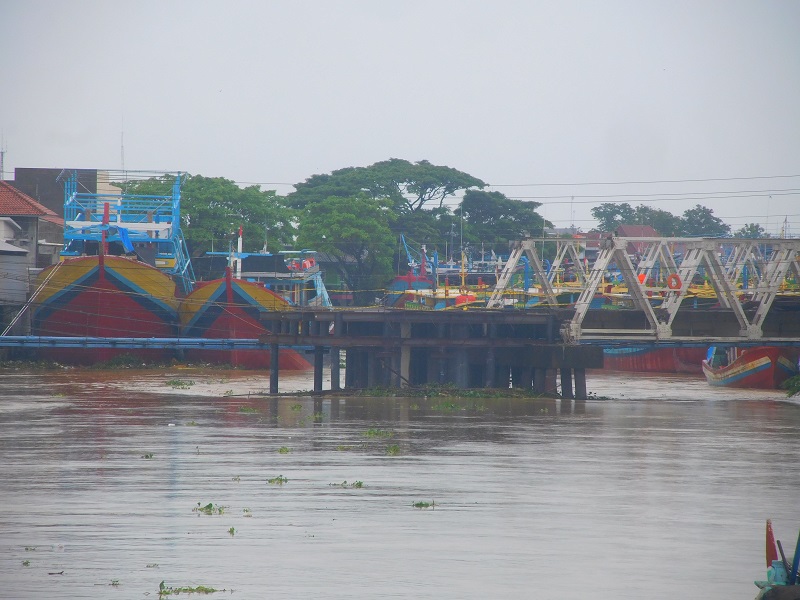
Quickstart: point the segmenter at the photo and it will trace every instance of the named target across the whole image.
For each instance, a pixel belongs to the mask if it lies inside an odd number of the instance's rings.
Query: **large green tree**
[[[396,239],[389,226],[393,217],[385,202],[362,195],[348,197],[332,196],[308,206],[300,221],[297,243],[301,247],[309,247],[325,254],[349,289],[353,290],[357,304],[367,304],[381,294],[386,282],[392,276],[392,256]]]
[[[624,224],[635,223],[635,211],[631,205],[627,203],[603,203],[591,209],[592,216],[598,221],[598,225],[597,230],[605,232],[613,232],[619,225]]]
[[[536,210],[541,204],[537,202],[529,202],[511,199],[499,192],[489,192],[478,190],[466,190],[460,207],[455,212],[457,218],[463,217],[463,235],[466,242],[492,249],[499,253],[508,253],[509,242],[532,236],[541,236],[545,227],[552,227],[551,223],[543,219]]]
[[[733,233],[733,236],[737,238],[762,238],[769,237],[764,228],[759,224],[753,223],[749,223]]]
[[[666,211],[641,204],[634,208],[628,203],[604,203],[590,210],[592,215],[599,222],[597,229],[604,232],[613,232],[621,224],[651,225],[662,236],[678,236],[717,237],[729,235],[731,228],[719,218],[714,216],[712,210],[699,205],[685,211],[681,217]]]
[[[479,179],[450,167],[434,165],[425,160],[414,163],[401,159],[392,158],[366,167],[349,167],[333,171],[329,174],[313,175],[304,182],[295,184],[296,191],[287,196],[287,200],[296,208],[304,208],[310,204],[324,200],[332,196],[345,197],[361,194],[377,199],[386,199],[397,212],[411,212],[433,207],[442,208],[447,197],[455,195],[459,191],[474,187],[483,188],[486,184]]]
[[[635,209],[632,223],[640,225],[649,225],[655,229],[660,235],[665,236],[673,237],[682,235],[683,229],[683,220],[679,217],[674,215],[670,212],[644,205],[638,205]]]
[[[684,211],[683,216],[683,234],[688,236],[697,237],[722,237],[730,234],[730,226],[726,224],[719,218],[713,215],[713,210],[697,204],[694,208]]]

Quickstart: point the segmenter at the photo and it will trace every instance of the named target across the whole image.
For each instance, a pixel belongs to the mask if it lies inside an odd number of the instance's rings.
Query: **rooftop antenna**
[[[124,116],[123,114],[121,124],[121,134],[120,138],[121,142],[121,168],[123,175],[123,180],[127,182],[127,178],[125,170],[125,164],[124,141]]]
[[[4,157],[6,152],[6,148],[4,138],[0,133],[0,181],[5,180],[4,171]]]
[[[121,168],[123,172],[125,171],[125,167],[124,148],[124,131],[125,130],[121,131]]]
[[[570,205],[571,219],[571,223],[570,230],[571,228],[571,233],[575,234],[575,227],[574,223],[575,219],[573,203],[574,203],[574,196],[571,196]]]

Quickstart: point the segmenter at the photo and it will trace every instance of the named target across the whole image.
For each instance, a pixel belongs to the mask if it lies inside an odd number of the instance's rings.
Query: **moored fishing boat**
[[[660,373],[684,373],[702,375],[702,362],[706,356],[706,349],[689,347],[667,348],[616,347],[614,348],[604,348],[604,368],[609,370]]]
[[[41,272],[37,279],[33,307],[32,331],[34,335],[76,337],[108,337],[131,338],[172,337],[177,334],[177,304],[174,281],[157,269],[134,259],[118,256],[99,255],[67,259]],[[108,348],[44,349],[40,351],[43,357],[68,364],[90,364],[110,360],[124,353],[132,353],[145,360],[160,360],[168,358],[166,351],[157,349],[126,350]]]
[[[181,301],[178,311],[181,324],[182,337],[225,339],[255,339],[268,332],[261,320],[270,312],[288,309],[290,305],[288,301],[259,283],[233,278],[231,268],[226,268],[225,277],[197,284],[194,290]],[[235,367],[258,369],[269,369],[271,358],[270,352],[266,350],[192,350],[187,353],[188,358],[219,364],[229,364]],[[297,350],[282,347],[279,352],[279,369],[284,370],[304,370],[312,368],[310,364]]]
[[[735,348],[724,349],[713,347],[709,349],[706,360],[702,362],[703,371],[709,384],[713,386],[764,389],[778,389],[785,380],[798,374],[798,350],[789,347],[761,346],[742,350]]]
[[[759,590],[755,600],[800,600],[800,546],[800,533],[798,537],[793,557],[787,557],[781,542],[774,537],[771,519],[767,519],[766,524],[766,551],[767,579],[753,581]]]
[[[60,177],[64,184],[64,246],[60,254],[61,261],[41,272],[36,279],[36,289],[28,303],[32,311],[31,331],[34,335],[74,337],[127,338],[154,338],[174,337],[178,332],[176,280],[180,282],[182,291],[191,289],[192,273],[180,226],[180,190],[183,174],[167,175],[162,178],[164,194],[146,196],[122,193],[122,184],[107,183],[102,193],[79,193],[77,172],[65,172]],[[76,364],[92,364],[128,354],[144,360],[162,360],[170,357],[170,352],[160,349],[118,349],[109,344],[104,347],[85,347],[73,349],[42,349],[40,355],[61,362]]]

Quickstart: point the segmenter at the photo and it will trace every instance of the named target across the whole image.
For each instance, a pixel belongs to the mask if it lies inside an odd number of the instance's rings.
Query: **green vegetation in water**
[[[298,403],[297,403],[290,405],[290,410],[294,412],[298,412],[302,410],[302,405]]]
[[[337,451],[348,451],[353,449],[353,446],[347,445],[337,445],[336,448]]]
[[[22,563],[22,565],[26,567],[30,566],[30,560],[23,560]]]
[[[223,396],[233,396],[234,394],[234,390],[230,389],[224,392]]]
[[[392,437],[393,432],[380,429],[372,428],[367,430],[364,434],[366,438],[385,438]]]
[[[243,511],[243,516],[246,517],[252,517],[252,513],[251,509],[247,508],[244,508]]]
[[[33,370],[38,371],[63,370],[68,370],[74,368],[73,366],[63,365],[54,361],[38,360],[40,361],[12,360],[0,360],[0,369],[9,370],[19,370],[23,369],[27,371]]]
[[[195,421],[193,420],[186,423],[187,426],[196,426],[199,424]]]
[[[167,596],[183,594],[211,594],[219,591],[223,592],[227,590],[218,590],[214,588],[202,585],[193,587],[189,586],[173,587],[165,585],[165,581],[160,582],[158,597],[162,598]]]
[[[435,404],[431,405],[430,409],[433,411],[446,413],[449,412],[457,412],[461,410],[462,406],[452,401],[446,400],[442,400]]]
[[[332,483],[328,486],[337,487],[348,488],[359,489],[364,487],[364,483],[361,481],[356,481],[349,484],[346,480],[341,483]]]
[[[190,389],[195,383],[194,381],[190,380],[173,379],[168,381],[164,384],[171,387],[174,389]]]
[[[193,512],[196,512],[208,515],[215,515],[213,514],[222,515],[226,507],[210,503],[206,505],[202,505],[198,501],[197,507],[193,508]]]
[[[36,551],[37,548],[35,547],[26,546],[24,549],[26,552],[35,551]]]
[[[236,531],[234,527],[230,527],[228,530],[229,535],[232,537],[234,536]]]
[[[782,386],[787,392],[788,397],[792,397],[800,394],[800,375],[789,378],[783,382]]]
[[[92,365],[93,369],[105,370],[127,368],[141,368],[146,367],[148,363],[131,353],[123,353],[109,360],[96,363]]]
[[[116,587],[120,585],[120,581],[116,579],[112,579],[109,585]]]
[[[158,563],[151,563],[146,565],[146,568],[157,568],[159,567]]]
[[[396,444],[393,444],[386,447],[386,454],[390,456],[396,456],[400,454],[401,452],[400,446]]]
[[[247,414],[257,413],[258,411],[256,408],[247,406],[240,406],[238,410],[241,413],[249,413]]]
[[[268,484],[277,485],[283,485],[283,484],[288,482],[287,478],[280,475],[266,480]]]
[[[240,481],[240,476],[237,475],[237,476],[232,477],[232,481],[239,483]]]
[[[290,453],[290,449],[288,447],[284,446],[283,446],[277,451],[281,454],[286,454]]]
[[[142,458],[147,459],[151,459],[154,457],[154,453],[150,452],[151,453],[145,453],[143,456],[142,454]]]
[[[423,501],[419,501],[412,504],[413,507],[419,509],[429,509],[427,508],[434,509],[435,507],[435,502],[433,501],[429,502]]]

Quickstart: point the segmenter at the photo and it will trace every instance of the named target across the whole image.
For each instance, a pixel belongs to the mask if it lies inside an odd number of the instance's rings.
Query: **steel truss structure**
[[[566,342],[627,338],[633,341],[675,341],[672,325],[685,299],[689,296],[690,286],[698,276],[712,286],[720,307],[733,312],[739,325],[738,336],[728,341],[752,341],[762,338],[764,320],[779,292],[787,287],[787,277],[794,277],[796,292],[800,279],[800,239],[778,239],[619,237],[609,235],[600,241],[599,254],[590,269],[582,269],[586,240],[576,239],[529,238],[516,243],[488,302],[489,309],[501,307],[511,279],[523,256],[527,259],[543,300],[550,306],[557,306],[554,276],[567,256],[572,260],[581,291],[571,320],[562,327],[562,338]],[[591,303],[612,271],[621,275],[634,308],[643,311],[647,327],[638,329],[586,329],[582,325]],[[548,271],[536,251],[536,243],[556,243],[556,258]],[[656,311],[653,305],[654,296],[662,301]]]

